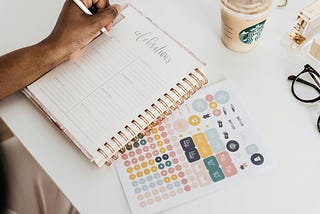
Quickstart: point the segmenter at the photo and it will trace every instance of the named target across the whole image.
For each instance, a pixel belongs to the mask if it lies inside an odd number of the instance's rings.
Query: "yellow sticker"
[[[196,134],[192,136],[192,138],[196,146],[201,157],[204,158],[213,155],[213,152],[206,138],[204,133],[201,132],[201,133]]]
[[[188,121],[190,125],[194,126],[198,126],[200,124],[201,120],[201,118],[200,117],[196,115],[193,115],[189,117]]]

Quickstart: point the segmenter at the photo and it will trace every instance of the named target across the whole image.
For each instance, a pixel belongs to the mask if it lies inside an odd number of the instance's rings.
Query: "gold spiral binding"
[[[192,96],[197,90],[197,88],[193,85],[195,84],[193,84],[186,78],[181,79],[188,84],[191,88],[189,91],[189,92]]]
[[[169,90],[174,93],[178,98],[180,100],[176,101],[177,106],[178,105],[180,105],[184,103],[184,101],[183,97],[176,89],[172,88]]]
[[[149,109],[145,109],[145,111],[153,120],[157,118],[156,117]]]
[[[176,102],[169,94],[165,93],[164,96],[168,99],[169,99],[172,104],[170,107],[173,111],[174,110],[178,108],[178,106]]]
[[[111,140],[118,146],[119,150],[119,151],[122,155],[125,151],[125,149],[122,145],[119,141],[117,141],[119,140],[114,137],[112,137]]]
[[[139,130],[143,130],[143,127],[139,124],[141,123],[136,122],[138,121],[132,120],[131,123],[135,125]]]
[[[206,75],[198,68],[195,69],[195,70],[202,78],[201,83],[202,81],[202,85],[204,85],[208,83],[208,79]]]
[[[117,155],[115,150],[114,150],[112,146],[111,146],[107,143],[105,143],[104,146],[105,146],[112,152],[113,156],[111,157],[115,160],[118,159],[118,155]]]
[[[183,97],[185,100],[189,98],[191,94],[190,93],[181,83],[178,83],[176,84],[184,93]]]
[[[159,97],[158,102],[159,102],[164,106],[166,110],[163,112],[163,114],[168,115],[172,113],[172,111],[171,111],[169,106],[160,98]]]
[[[129,140],[127,136],[121,131],[119,131],[118,134],[119,135],[123,138],[125,142],[128,142]]]
[[[125,126],[125,129],[129,131],[133,138],[134,137],[136,136],[136,134],[129,126]]]
[[[167,92],[163,95],[173,104],[169,106],[163,99],[159,98],[157,101],[164,107],[164,111],[159,108],[155,103],[150,106],[160,115],[158,116],[148,109],[145,109],[145,113],[151,117],[153,121],[146,120],[146,117],[140,114],[138,117],[140,119],[145,123],[146,127],[145,129],[140,123],[135,120],[132,120],[131,123],[137,127],[141,131],[138,135],[129,125],[125,126],[125,129],[131,134],[132,138],[130,138],[120,130],[117,134],[127,143],[123,146],[115,136],[110,139],[116,144],[119,149],[119,153],[124,153],[127,147],[128,150],[132,149],[132,142],[138,142],[139,138],[143,137],[145,132],[152,129],[154,127],[161,121],[167,117],[165,116],[171,114],[173,110],[177,109],[179,105],[183,104],[187,99],[204,85],[208,83],[208,80],[205,74],[199,69],[195,67],[194,71],[201,76],[201,78],[193,73],[189,73],[188,76],[194,80],[197,84],[193,84],[188,78],[184,78],[181,80],[190,87],[189,91],[182,83],[177,83],[176,86],[183,91],[184,94],[182,94],[177,90],[173,88],[170,89],[171,92],[176,95],[178,99],[176,100],[170,95]],[[105,164],[109,167],[112,163],[110,159],[107,154],[103,150],[99,148],[97,151],[106,159]],[[112,158],[117,160],[118,156],[116,153],[116,151],[110,144],[106,143],[103,145],[106,146],[109,151],[113,153]]]
[[[146,125],[147,126],[148,126],[150,122],[142,115],[140,115],[142,114],[138,115],[138,119],[139,117]],[[140,129],[143,130],[143,129],[144,128]]]
[[[198,83],[193,86],[196,87],[197,91],[198,90],[202,87],[202,83],[200,79],[195,75],[192,73],[187,74],[192,78]]]
[[[110,159],[107,155],[103,150],[99,148],[97,151],[106,159],[105,162],[106,165],[108,166],[112,165],[112,163]]]
[[[151,107],[156,110],[159,114],[159,117],[157,118],[161,117],[162,114],[163,116],[163,112],[161,110],[157,105],[153,104],[152,103]]]

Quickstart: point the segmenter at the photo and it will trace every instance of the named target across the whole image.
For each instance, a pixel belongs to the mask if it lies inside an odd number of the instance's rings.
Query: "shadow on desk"
[[[0,117],[0,142],[2,142],[14,136],[12,132],[9,128]]]

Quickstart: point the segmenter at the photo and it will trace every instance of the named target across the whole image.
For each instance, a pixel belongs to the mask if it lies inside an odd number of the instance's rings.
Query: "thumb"
[[[112,5],[111,5],[105,9],[91,17],[95,20],[92,20],[99,25],[99,29],[108,25],[116,18],[120,11],[121,10],[121,6],[116,4]]]

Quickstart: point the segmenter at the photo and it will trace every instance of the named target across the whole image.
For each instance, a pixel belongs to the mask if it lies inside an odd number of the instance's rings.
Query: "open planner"
[[[23,91],[72,142],[77,145],[88,158],[99,166],[111,164],[111,158],[116,159],[119,151],[124,152],[126,147],[131,148],[130,142],[141,132],[151,126],[156,121],[169,114],[199,89],[208,82],[203,70],[205,64],[174,39],[132,6],[128,5],[118,17],[112,30],[112,38],[102,34],[97,38],[74,59],[60,65],[33,83],[26,87]]]

